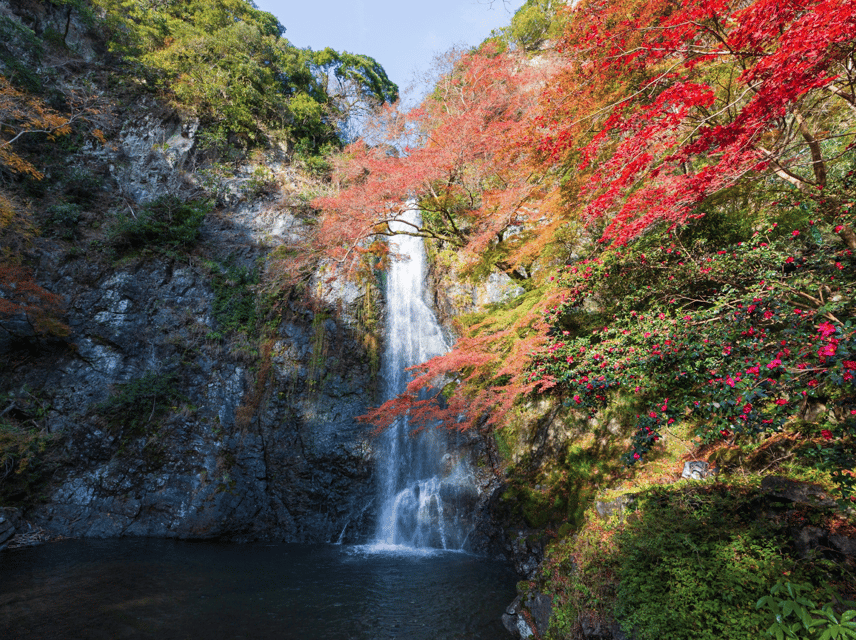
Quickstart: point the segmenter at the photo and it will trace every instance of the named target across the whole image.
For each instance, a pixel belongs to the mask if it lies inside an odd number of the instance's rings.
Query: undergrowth
[[[616,615],[622,627],[640,640],[674,639],[741,640],[764,637],[770,623],[768,613],[755,604],[770,593],[771,586],[781,579],[804,585],[818,601],[831,602],[840,613],[852,605],[856,575],[855,563],[818,552],[804,556],[794,546],[790,533],[795,524],[807,522],[830,528],[849,526],[833,510],[803,505],[789,505],[761,496],[753,482],[702,482],[649,488],[636,494],[632,514],[603,520],[593,514],[577,535],[551,545],[542,570],[542,580],[555,605],[550,634],[551,639],[580,638],[582,622],[609,621]]]
[[[182,200],[176,196],[166,195],[143,205],[139,211],[128,213],[121,213],[116,220],[110,234],[111,244],[120,251],[140,250],[151,248],[176,250],[189,248],[198,240],[203,219],[212,208],[210,202],[197,200]]]

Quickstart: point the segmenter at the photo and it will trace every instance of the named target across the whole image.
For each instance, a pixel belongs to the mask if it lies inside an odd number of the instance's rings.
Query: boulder
[[[633,494],[624,494],[611,501],[596,501],[595,507],[598,514],[601,518],[608,518],[618,513],[619,518],[623,519],[625,511],[633,509],[637,497]]]
[[[708,463],[703,461],[685,461],[681,478],[688,479],[699,480],[708,477],[713,474]]]

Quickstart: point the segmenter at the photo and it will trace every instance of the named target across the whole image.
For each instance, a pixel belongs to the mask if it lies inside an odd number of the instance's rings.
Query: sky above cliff
[[[493,29],[508,25],[514,12],[523,4],[524,0],[440,0],[413,2],[409,0],[315,0],[309,2],[297,2],[293,0],[255,0],[258,7],[275,15],[286,28],[285,36],[294,46],[321,49],[329,46],[336,50],[370,55],[383,66],[391,80],[404,90],[418,73],[428,70],[435,55],[446,51],[455,45],[475,45],[485,39]]]

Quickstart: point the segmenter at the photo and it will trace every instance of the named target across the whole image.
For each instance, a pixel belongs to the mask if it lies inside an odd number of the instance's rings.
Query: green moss
[[[325,325],[326,321],[332,317],[329,313],[319,311],[314,314],[312,324],[311,354],[308,365],[307,384],[310,391],[317,391],[320,386],[323,375],[326,369],[328,350],[328,343]]]

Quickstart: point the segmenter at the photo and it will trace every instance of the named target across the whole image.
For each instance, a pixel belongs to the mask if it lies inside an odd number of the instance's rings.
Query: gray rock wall
[[[98,193],[88,194],[77,228],[65,240],[34,238],[26,256],[41,287],[62,297],[70,333],[66,339],[40,339],[24,317],[5,318],[0,329],[0,416],[51,434],[52,444],[41,467],[42,484],[19,491],[27,521],[64,536],[160,536],[186,538],[271,539],[308,542],[362,539],[372,527],[373,497],[370,428],[354,420],[375,401],[371,359],[360,342],[355,309],[363,304],[361,289],[348,287],[345,301],[331,295],[314,310],[280,300],[278,315],[267,318],[264,335],[229,334],[216,321],[212,262],[256,268],[280,239],[300,232],[301,218],[287,204],[287,194],[301,191],[300,177],[280,148],[218,180],[219,208],[207,216],[198,245],[187,251],[149,250],[130,255],[111,253],[109,230],[119,214],[135,216],[144,204],[167,194],[181,199],[203,195],[205,159],[197,148],[198,121],[183,116],[150,96],[131,102],[113,100],[104,93],[99,121],[108,143],[87,142],[45,178],[45,203],[63,201],[62,186],[76,173],[97,177]],[[0,17],[20,23],[39,37],[47,28],[65,34],[73,70],[51,76],[52,83],[75,82],[73,68],[96,69],[103,48],[68,8],[15,0],[0,0]],[[125,390],[160,380],[170,383],[164,407],[156,398],[127,409],[127,420],[106,415],[104,407]],[[279,187],[258,191],[260,171]],[[48,217],[35,201],[32,213],[36,221]]]
[[[56,469],[47,490],[45,503],[28,512],[27,517],[50,531],[67,536],[135,536],[269,538],[297,541],[336,540],[348,523],[353,538],[366,530],[369,514],[358,515],[371,500],[370,444],[366,427],[353,420],[371,403],[369,362],[349,328],[325,316],[324,327],[328,342],[336,345],[336,362],[326,359],[312,371],[317,328],[313,326],[314,312],[292,308],[271,338],[269,373],[260,381],[264,358],[250,358],[235,344],[208,337],[217,327],[210,311],[214,295],[207,271],[167,257],[143,259],[116,268],[91,264],[84,257],[59,264],[53,251],[45,248],[40,271],[49,289],[65,294],[71,333],[66,344],[46,345],[2,376],[2,390],[11,397],[32,394],[47,408],[46,427],[61,442]],[[153,374],[174,378],[178,392],[165,416],[158,416],[138,428],[106,421],[99,406],[127,385]],[[136,406],[127,423],[140,422],[155,406]]]

